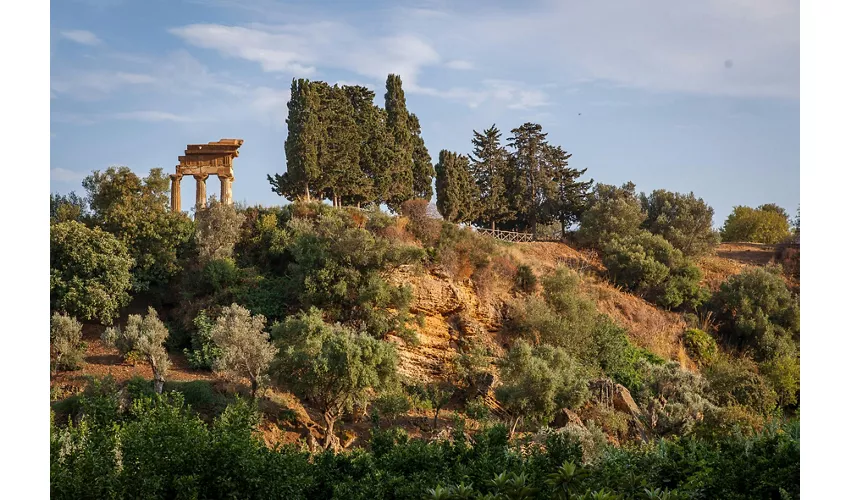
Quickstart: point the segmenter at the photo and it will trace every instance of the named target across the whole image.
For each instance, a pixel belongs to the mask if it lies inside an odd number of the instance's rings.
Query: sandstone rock
[[[567,408],[563,408],[557,412],[552,424],[552,427],[559,428],[564,427],[569,424],[574,424],[579,426],[584,427],[584,425],[579,416],[574,412]]]
[[[628,413],[636,417],[642,413],[640,409],[633,399],[629,391],[623,386],[619,384],[615,384],[613,390],[613,402],[614,408],[621,412]]]

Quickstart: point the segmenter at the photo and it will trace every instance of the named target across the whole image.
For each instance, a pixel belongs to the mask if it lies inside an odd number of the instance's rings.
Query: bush
[[[580,243],[586,246],[597,248],[603,248],[610,238],[615,236],[627,237],[636,233],[646,218],[646,214],[642,209],[640,200],[635,193],[635,185],[629,182],[618,188],[612,185],[597,184],[587,201],[587,209],[581,217],[580,222],[580,227],[576,234]]]
[[[627,238],[613,237],[603,249],[603,262],[607,269],[612,281],[665,307],[673,309],[681,306],[695,309],[708,298],[708,293],[700,284],[702,272],[668,242],[663,238],[645,231],[641,231],[632,237]]]
[[[734,358],[724,356],[705,370],[705,376],[709,384],[709,389],[713,399],[721,406],[736,406],[748,408],[755,413],[764,416],[770,415],[776,407],[777,401],[777,394],[766,380],[759,375],[757,365],[751,361],[744,358]]]
[[[782,211],[778,211],[776,205],[763,205],[755,209],[745,206],[735,206],[725,222],[721,231],[722,241],[739,242],[754,242],[768,244],[773,244],[777,243],[790,234],[788,216]]]
[[[777,394],[779,404],[784,407],[796,405],[798,403],[800,388],[800,363],[799,356],[795,353],[784,353],[760,364],[760,368],[761,372],[771,385]]]
[[[676,362],[668,362],[661,365],[644,364],[645,380],[642,388],[637,394],[637,402],[647,411],[650,429],[659,435],[682,435],[691,432],[704,414],[716,406],[707,398],[708,388],[707,381],[698,373],[686,371]]]
[[[227,289],[236,284],[239,276],[239,271],[233,259],[229,258],[210,260],[203,268],[202,273],[203,283],[216,293]]]
[[[583,369],[565,350],[547,345],[534,347],[519,339],[504,358],[499,361],[500,377],[503,384],[496,389],[496,396],[505,409],[513,416],[512,435],[520,419],[527,417],[529,421],[543,425],[553,418],[555,411],[560,408],[575,408],[588,398],[587,379]]]
[[[397,389],[381,394],[373,403],[374,410],[377,410],[379,416],[383,416],[391,426],[394,425],[399,416],[406,414],[412,407],[410,399],[403,391]]]
[[[219,358],[221,354],[221,350],[216,346],[211,337],[211,332],[214,326],[214,322],[208,317],[205,310],[201,310],[192,322],[196,330],[191,337],[192,350],[185,349],[184,353],[190,366],[194,369],[208,370],[212,370],[215,363]]]
[[[479,269],[488,265],[492,256],[495,252],[497,243],[495,239],[479,234],[468,228],[462,228],[447,222],[443,222],[439,243],[436,248],[436,262],[443,266],[455,280],[462,281],[468,279]]]
[[[76,221],[50,225],[50,287],[51,309],[85,320],[97,320],[104,324],[110,324],[118,315],[120,309],[130,302],[131,275],[130,271],[133,263],[126,246],[113,236],[97,228],[91,229]]]
[[[522,264],[524,265],[518,265],[514,279],[515,288],[525,293],[531,293],[535,291],[537,284],[537,278],[530,266]]]
[[[717,343],[711,335],[697,328],[686,329],[683,335],[683,340],[684,346],[690,356],[701,365],[708,365],[714,360],[718,350]]]
[[[230,306],[224,308],[210,332],[210,337],[221,352],[213,367],[217,371],[225,372],[230,376],[236,378],[246,377],[251,383],[251,398],[255,397],[257,389],[265,383],[269,366],[278,350],[269,341],[269,334],[264,331],[266,320],[262,315],[252,316],[249,310],[235,303]]]
[[[203,265],[215,260],[232,259],[234,248],[239,238],[243,224],[246,218],[244,214],[238,212],[234,205],[221,203],[212,196],[207,207],[198,210],[195,216],[195,243],[198,250],[199,262]]]
[[[81,368],[84,352],[82,348],[82,324],[74,318],[57,313],[53,313],[50,324],[50,336],[51,348],[55,357],[55,367],[61,370],[76,370]]]
[[[113,346],[117,348],[123,357],[137,355],[143,358],[149,365],[153,373],[155,390],[158,394],[162,392],[166,374],[170,367],[171,363],[164,346],[169,333],[168,329],[162,322],[153,308],[149,307],[146,316],[132,314],[128,316],[126,328],[108,327],[102,335],[102,339],[106,345]]]
[[[732,334],[741,344],[750,346],[755,349],[757,360],[769,359],[789,350],[793,350],[792,339],[800,333],[800,316],[798,299],[793,296],[786,286],[784,281],[774,269],[752,268],[731,277],[721,284],[713,300],[724,330]]]
[[[311,307],[309,312],[290,317],[273,328],[273,337],[280,347],[274,369],[280,381],[285,383],[299,396],[310,400],[323,415],[326,427],[325,448],[338,448],[338,439],[334,434],[334,424],[344,411],[351,408],[354,402],[363,399],[370,390],[380,391],[391,384],[396,378],[397,354],[393,345],[353,331],[338,324],[331,325],[323,321],[321,311]]]
[[[415,199],[404,202],[401,206],[401,214],[409,219],[410,222],[408,226],[412,234],[426,247],[435,247],[439,240],[442,230],[442,221],[435,217],[429,215],[429,201],[422,199]]]
[[[673,247],[681,251],[687,256],[695,256],[707,254],[719,243],[719,234],[712,228],[714,210],[700,198],[696,198],[692,192],[687,195],[663,190],[655,190],[648,196],[642,193],[640,197],[643,211],[648,215],[642,226],[653,234],[659,235],[671,243]]]

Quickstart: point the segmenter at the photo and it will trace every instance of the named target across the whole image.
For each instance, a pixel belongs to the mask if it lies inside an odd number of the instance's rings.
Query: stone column
[[[233,177],[218,176],[221,184],[221,195],[220,199],[222,204],[232,204],[232,183],[234,179]]]
[[[181,200],[180,183],[182,179],[182,175],[176,174],[171,174],[170,177],[172,181],[171,188],[171,208],[172,212],[181,212]]]
[[[196,209],[205,208],[207,200],[206,189],[206,180],[209,176],[206,174],[199,175],[194,175],[196,182]]]

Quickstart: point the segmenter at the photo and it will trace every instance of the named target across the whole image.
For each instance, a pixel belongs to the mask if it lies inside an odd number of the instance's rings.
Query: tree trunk
[[[251,382],[251,398],[254,399],[256,398],[256,394],[258,387],[258,383],[256,379],[252,379]]]
[[[434,423],[433,427],[436,432],[438,425],[438,419],[440,411],[440,409],[439,407],[435,409]]]
[[[495,229],[495,221],[493,221],[495,220],[491,221],[491,230],[495,231],[496,227]]]
[[[325,412],[323,415],[325,421],[326,427],[325,443],[324,444],[325,449],[333,449],[335,450],[338,446],[338,440],[334,433],[334,427],[336,418],[331,415],[330,412]]]
[[[516,428],[521,418],[520,416],[516,417],[510,431],[509,438],[509,440],[512,439],[515,433]]]
[[[305,198],[308,203],[309,201],[310,203],[311,199],[309,188],[309,184],[305,184]]]
[[[164,378],[159,374],[154,373],[154,387],[155,391],[157,394],[161,394],[163,390],[164,384]]]

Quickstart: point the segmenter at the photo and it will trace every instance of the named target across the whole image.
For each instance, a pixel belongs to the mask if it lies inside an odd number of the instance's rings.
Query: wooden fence
[[[492,229],[486,229],[480,228],[476,230],[481,233],[504,241],[513,242],[534,242],[532,233],[525,233]]]

